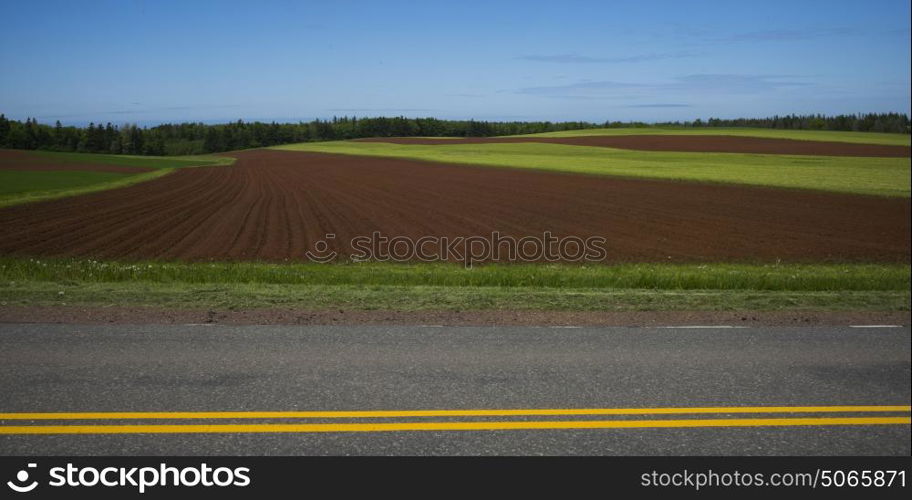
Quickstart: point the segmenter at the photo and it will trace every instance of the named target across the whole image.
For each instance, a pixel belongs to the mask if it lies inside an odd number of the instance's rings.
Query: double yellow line
[[[843,415],[760,418],[734,418],[554,420],[413,421],[397,422],[311,423],[161,424],[25,425],[0,425],[0,435],[69,434],[129,434],[228,433],[321,433],[350,432],[527,430],[734,427],[882,425],[909,425],[912,421],[909,415],[875,416],[847,416]],[[262,411],[240,412],[89,412],[67,413],[0,413],[0,422],[25,421],[103,420],[108,421],[139,420],[223,420],[290,419],[394,419],[435,417],[453,419],[479,417],[601,417],[676,415],[797,414],[854,414],[911,413],[912,407],[896,405],[870,405],[866,406],[792,406],[736,407],[645,408],[547,409],[503,409],[364,411]]]

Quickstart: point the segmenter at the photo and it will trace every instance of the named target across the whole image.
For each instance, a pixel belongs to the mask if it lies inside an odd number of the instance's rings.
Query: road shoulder
[[[18,306],[7,305],[0,308],[0,323],[137,324],[183,324],[294,325],[388,325],[477,326],[497,325],[508,326],[652,326],[673,325],[783,326],[898,325],[909,325],[912,321],[910,311],[607,311],[450,310],[446,311],[423,310],[417,311],[324,309],[316,310],[285,308],[234,310],[218,309],[179,309],[143,307]]]

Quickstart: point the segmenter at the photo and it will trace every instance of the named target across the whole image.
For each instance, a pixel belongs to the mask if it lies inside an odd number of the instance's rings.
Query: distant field
[[[0,150],[0,159],[2,163],[0,170],[0,207],[64,197],[127,186],[166,175],[175,169],[197,166],[232,164],[233,158],[212,156],[184,157],[157,157],[28,151]]]
[[[533,169],[599,175],[755,185],[898,197],[910,197],[910,162],[904,158],[827,157],[722,153],[688,153],[622,150],[610,148],[534,143],[498,144],[410,145],[348,141],[334,141],[277,146],[273,149],[416,159],[436,162]],[[604,129],[610,131],[625,129]]]
[[[575,130],[522,135],[509,137],[563,137],[617,135],[723,135],[786,139],[841,142],[889,145],[902,145],[909,146],[912,141],[912,136],[905,134],[862,132],[795,130],[741,128],[670,128],[647,127],[643,128],[606,128]]]

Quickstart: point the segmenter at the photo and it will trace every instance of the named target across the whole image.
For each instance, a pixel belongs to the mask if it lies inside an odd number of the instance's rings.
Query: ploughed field
[[[760,261],[910,261],[910,199],[891,198],[758,187],[615,178],[512,169],[442,164],[401,159],[253,149],[230,155],[237,158],[235,165],[182,169],[164,177],[128,187],[73,197],[0,209],[0,255],[81,256],[130,259],[301,260],[322,239],[343,256],[351,253],[350,239],[377,231],[388,237],[459,236],[489,236],[496,231],[506,236],[540,236],[546,231],[558,236],[604,236],[608,262],[643,261],[661,262]]]
[[[553,137],[510,137],[447,139],[402,137],[398,138],[380,138],[356,139],[363,142],[385,142],[399,144],[443,145],[470,144],[517,143],[529,143],[529,142],[602,147],[647,151],[706,152],[836,156],[908,158],[910,154],[910,146],[800,140],[773,138],[714,135],[645,135]]]

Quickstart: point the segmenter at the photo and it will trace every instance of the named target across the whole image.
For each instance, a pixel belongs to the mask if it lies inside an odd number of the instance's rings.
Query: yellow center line
[[[201,425],[75,425],[53,426],[0,426],[0,435],[47,434],[178,434],[257,433],[332,433],[365,432],[530,430],[553,429],[606,429],[661,428],[742,427],[817,426],[882,425],[909,425],[912,421],[911,417],[843,417],[838,418],[704,419],[670,420],[607,420],[585,421],[515,421],[358,423],[306,424],[223,424]]]
[[[912,412],[912,405],[857,405],[852,406],[775,406],[741,407],[639,408],[555,409],[476,409],[454,410],[379,410],[357,411],[235,411],[213,412],[58,412],[0,413],[0,420],[99,420],[154,419],[228,419],[335,418],[389,418],[444,417],[531,416],[582,416],[696,414],[790,413],[886,412]]]

